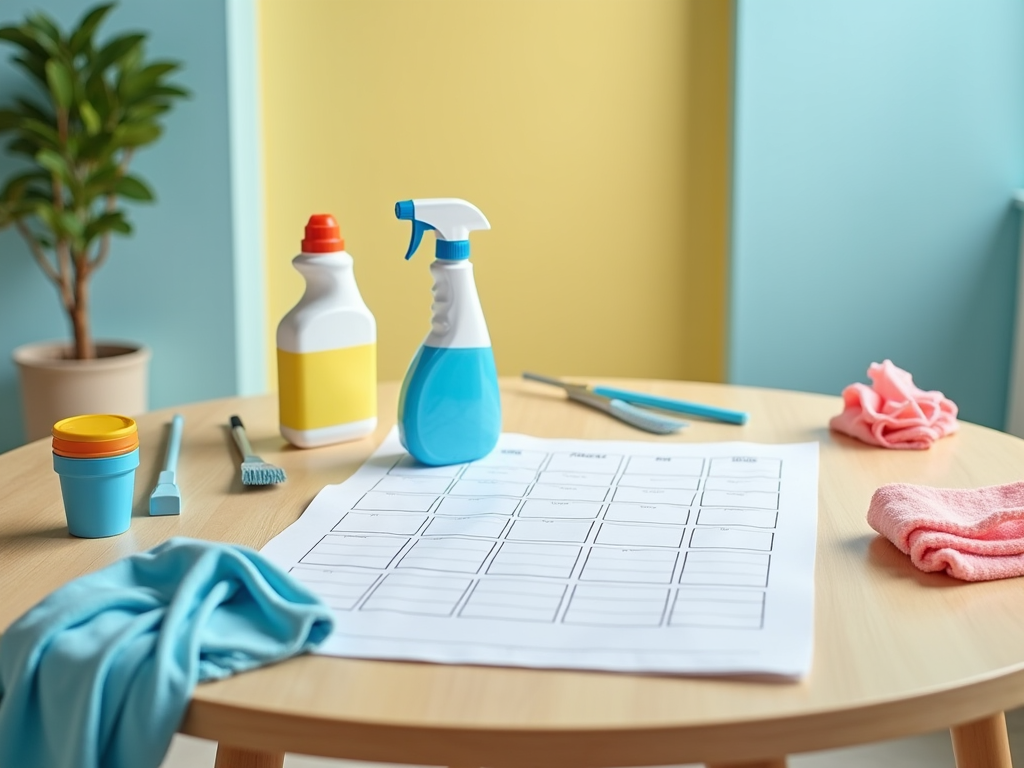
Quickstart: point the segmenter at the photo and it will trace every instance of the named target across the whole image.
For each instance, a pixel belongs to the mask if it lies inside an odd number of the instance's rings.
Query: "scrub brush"
[[[243,461],[241,467],[243,485],[267,485],[280,483],[286,480],[285,470],[265,462],[259,457],[255,455],[246,435],[242,421],[236,414],[229,418],[233,436],[243,456]]]

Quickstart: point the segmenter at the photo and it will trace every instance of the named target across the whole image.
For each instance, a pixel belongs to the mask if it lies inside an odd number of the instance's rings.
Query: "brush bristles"
[[[242,464],[242,479],[243,485],[266,485],[282,483],[286,480],[286,475],[284,470],[271,464],[265,463],[246,462]]]

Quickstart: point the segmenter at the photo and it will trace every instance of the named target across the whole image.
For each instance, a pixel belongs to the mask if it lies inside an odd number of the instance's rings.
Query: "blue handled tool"
[[[688,425],[684,422],[656,414],[633,406],[617,398],[612,398],[595,393],[583,385],[568,384],[559,380],[524,371],[523,378],[559,387],[567,393],[568,398],[602,411],[630,425],[655,434],[670,434],[678,431]]]
[[[180,491],[176,483],[176,468],[180,446],[183,423],[183,416],[177,413],[172,419],[168,441],[167,453],[164,468],[159,474],[158,483],[152,492],[150,498],[149,511],[151,516],[176,515],[180,514],[181,508],[181,498]]]
[[[595,393],[606,397],[617,398],[631,404],[647,406],[689,415],[702,417],[739,425],[745,424],[749,418],[749,414],[745,412],[662,397],[604,386],[596,386],[591,390]]]

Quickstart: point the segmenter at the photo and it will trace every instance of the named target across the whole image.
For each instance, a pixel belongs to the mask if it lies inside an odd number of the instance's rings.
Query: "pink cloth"
[[[915,566],[926,572],[944,571],[951,576],[968,581],[980,581],[1024,575],[1024,481],[1010,484],[972,489],[945,489],[899,483],[882,486],[873,495],[867,515],[868,523],[910,557]]]
[[[927,449],[936,440],[958,430],[957,406],[940,392],[919,390],[913,383],[911,374],[894,365],[889,359],[880,364],[872,363],[867,372],[873,383],[871,387],[857,382],[847,386],[842,393],[845,404],[844,411],[830,421],[830,427],[867,443],[887,448],[908,449]]]

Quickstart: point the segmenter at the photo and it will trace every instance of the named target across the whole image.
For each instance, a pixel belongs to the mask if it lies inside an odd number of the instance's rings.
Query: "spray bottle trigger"
[[[404,258],[408,260],[412,257],[420,245],[424,232],[436,229],[431,225],[417,220],[413,220],[412,236],[408,250]]]

